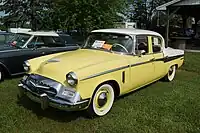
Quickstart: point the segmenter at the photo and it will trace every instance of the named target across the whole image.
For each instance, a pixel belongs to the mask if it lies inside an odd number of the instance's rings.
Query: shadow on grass
[[[85,116],[84,111],[81,111],[77,112],[79,111],[74,112],[76,111],[70,112],[64,111],[57,109],[49,107],[48,109],[44,110],[42,110],[40,104],[32,101],[28,98],[26,96],[19,99],[19,97],[17,103],[20,106],[22,106],[28,110],[29,110],[35,114],[38,118],[39,119],[43,119],[44,117],[47,118],[60,122],[70,122],[80,118]]]

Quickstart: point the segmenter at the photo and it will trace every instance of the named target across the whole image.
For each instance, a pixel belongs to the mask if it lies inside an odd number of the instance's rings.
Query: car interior
[[[29,45],[28,43],[28,47],[31,48],[33,47],[38,48],[53,47],[58,47],[65,46],[65,43],[61,41],[58,41],[60,40],[56,38],[56,39],[52,37],[37,37],[33,38],[33,39]]]

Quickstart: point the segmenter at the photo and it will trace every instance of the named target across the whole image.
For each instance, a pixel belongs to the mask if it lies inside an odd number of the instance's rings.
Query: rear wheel
[[[164,78],[166,81],[170,82],[174,79],[176,72],[176,66],[174,65],[170,67],[167,74]]]
[[[0,68],[0,82],[4,80],[5,74],[2,68]]]
[[[90,117],[97,116],[103,116],[107,114],[111,109],[114,101],[115,96],[114,95],[114,91],[113,87],[109,84],[104,84],[102,85],[96,89],[93,95],[91,102],[87,111],[88,112]]]

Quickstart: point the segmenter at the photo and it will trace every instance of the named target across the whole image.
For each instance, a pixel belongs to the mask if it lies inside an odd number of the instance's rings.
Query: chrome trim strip
[[[95,74],[92,75],[82,79],[80,81],[88,80],[89,79],[103,75],[107,74],[108,73],[114,72],[120,70],[130,67],[128,64],[127,66],[125,66],[113,69],[106,71]]]
[[[140,65],[150,63],[155,61],[145,61],[147,62],[143,62],[132,64],[129,66],[132,67]]]
[[[141,62],[125,66],[113,69],[99,73],[91,75],[85,78],[79,80],[82,81],[87,80],[92,78],[107,74],[113,72],[124,69],[130,67],[132,67],[140,65],[149,63],[157,61],[163,61],[165,63],[169,61],[171,61],[179,58],[185,56],[183,55],[179,55],[177,56],[167,57],[166,59],[166,57],[153,60],[150,60],[145,62]]]
[[[11,74],[11,76],[14,76],[19,75],[26,74],[26,72],[21,72],[19,73]]]
[[[12,50],[8,50],[0,51],[0,53],[10,52],[19,51],[21,49],[14,49]]]

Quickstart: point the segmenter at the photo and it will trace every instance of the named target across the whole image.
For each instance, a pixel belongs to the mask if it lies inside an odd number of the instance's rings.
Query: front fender
[[[110,80],[114,81],[113,80],[117,82],[119,86],[120,89],[121,87],[121,83],[119,82],[120,80],[121,79],[117,78],[111,74],[107,74],[109,75],[105,75],[89,79],[82,81],[80,81],[76,88],[76,89],[80,94],[83,99],[92,98],[92,96],[96,88],[101,84],[107,81],[112,81]]]

